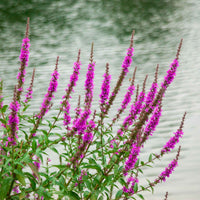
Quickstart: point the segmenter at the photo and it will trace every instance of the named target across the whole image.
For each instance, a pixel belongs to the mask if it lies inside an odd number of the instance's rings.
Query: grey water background
[[[184,136],[181,141],[182,149],[178,167],[166,183],[156,186],[154,194],[144,193],[146,199],[151,200],[164,199],[165,191],[169,192],[168,200],[200,200],[200,135],[199,131],[200,109],[200,79],[200,54],[200,1],[196,0],[164,0],[160,1],[156,0],[123,0],[102,1],[96,0],[92,1],[86,0],[79,1],[71,0],[44,1],[40,0],[16,1],[10,1],[0,0],[0,76],[4,81],[4,95],[9,103],[12,97],[12,93],[16,80],[16,76],[19,66],[19,56],[21,41],[24,35],[26,18],[30,16],[30,34],[31,44],[30,63],[27,69],[26,88],[31,78],[32,69],[36,67],[35,85],[31,111],[37,112],[48,87],[50,76],[54,68],[56,57],[60,55],[59,67],[60,77],[57,97],[53,104],[58,104],[68,83],[74,61],[76,60],[78,49],[81,48],[81,60],[82,64],[80,78],[76,91],[72,98],[72,107],[76,105],[78,94],[84,94],[83,85],[90,53],[90,46],[94,41],[94,58],[96,62],[95,85],[93,108],[98,106],[98,97],[106,62],[109,62],[112,76],[112,87],[116,81],[120,71],[122,61],[128,47],[132,30],[135,29],[134,46],[135,50],[132,67],[121,89],[121,93],[111,111],[114,113],[120,104],[135,66],[138,66],[135,84],[141,84],[146,74],[149,76],[146,89],[148,89],[154,77],[155,66],[159,63],[159,83],[161,82],[170,64],[175,57],[177,48],[181,38],[184,40],[180,56],[180,64],[176,78],[166,93],[163,105],[163,114],[157,130],[147,143],[141,154],[145,158],[152,152],[158,152],[165,143],[179,127],[183,112],[188,111],[184,127]],[[153,181],[177,154],[174,150],[173,153],[166,156],[152,168],[145,170],[145,175],[140,182],[144,183],[145,177]],[[48,115],[56,114],[54,112]]]

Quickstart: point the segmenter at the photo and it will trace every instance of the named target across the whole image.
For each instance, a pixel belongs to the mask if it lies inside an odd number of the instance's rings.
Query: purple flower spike
[[[100,97],[100,101],[101,105],[104,105],[107,101],[109,96],[110,86],[111,75],[109,75],[109,65],[107,62],[106,67],[106,73],[102,76],[104,76],[104,78],[101,88],[101,94],[99,95]]]
[[[80,69],[80,64],[81,66],[80,57],[80,51],[79,49],[77,61],[74,63],[73,70],[74,68],[72,75],[70,77],[70,83],[69,83],[67,88],[66,91],[66,96],[62,97],[65,98],[67,100],[69,98],[71,97],[69,96],[71,92],[72,90],[73,92],[73,87],[77,85],[76,84],[78,80],[80,72],[79,73]],[[64,103],[64,102],[65,101],[61,102]]]
[[[145,97],[145,93],[142,91],[139,96],[137,101],[136,101],[134,105],[133,103],[130,110],[130,114],[125,118],[123,125],[125,126],[130,125],[132,125],[133,121],[134,120],[136,119],[138,114],[141,112],[143,105],[142,105],[144,101]]]
[[[162,110],[161,107],[161,105],[158,105],[154,111],[153,114],[150,119],[144,131],[144,137],[142,142],[143,142],[148,139],[149,135],[153,135],[152,134],[155,130],[157,125],[158,125]]]
[[[184,114],[179,128],[174,134],[174,136],[169,139],[169,140],[164,146],[161,151],[161,154],[163,154],[167,152],[170,152],[173,148],[174,150],[175,145],[179,142],[180,137],[184,136],[183,135],[182,127],[183,129],[183,127],[186,114],[185,112]]]
[[[95,62],[91,63],[88,66],[88,70],[86,75],[85,88],[86,91],[85,96],[85,106],[89,108],[90,108],[93,96],[93,90],[94,86],[93,82],[94,76],[94,72]]]
[[[11,112],[9,116],[8,125],[10,126],[11,132],[9,138],[8,136],[8,140],[12,145],[16,145],[16,139],[18,138],[17,134],[19,122],[18,112],[20,107],[20,105],[16,99],[16,90],[15,88],[13,100],[10,104],[9,110],[10,108]]]
[[[70,105],[68,101],[66,101],[66,105],[63,106],[64,116],[64,121],[63,122],[64,126],[65,126],[69,125],[71,121],[70,112]]]
[[[127,48],[127,55],[126,55],[124,60],[122,64],[122,68],[124,72],[125,76],[128,72],[128,69],[130,66],[132,62],[132,58],[134,50],[133,46],[132,48],[131,46],[128,50]]]
[[[164,182],[166,181],[166,177],[169,177],[172,173],[177,165],[178,165],[178,163],[176,159],[172,160],[172,162],[167,166],[169,167],[166,167],[164,171],[160,174],[159,179],[156,179],[155,182],[158,183],[161,181],[165,181]]]
[[[21,53],[19,57],[20,60],[22,65],[28,66],[29,56],[30,53],[29,52],[30,42],[29,44],[30,40],[29,38],[25,38],[22,40],[22,44],[21,48],[22,46],[21,51]]]
[[[90,120],[88,125],[87,130],[88,130],[90,131],[86,131],[83,136],[83,142],[86,143],[90,143],[93,139],[93,135],[91,131],[96,127],[94,126],[96,126],[94,121],[92,120]]]
[[[79,133],[77,134],[82,135],[87,127],[86,125],[87,119],[88,119],[91,112],[86,110],[81,114],[81,115],[79,119],[77,119],[76,124],[75,122],[74,129]]]
[[[167,88],[171,83],[175,77],[176,76],[176,72],[177,68],[179,65],[178,61],[177,59],[173,59],[175,60],[171,63],[170,68],[167,72],[167,74],[164,79],[164,82],[161,83],[161,87],[165,89],[167,89]]]
[[[43,118],[43,117],[48,111],[51,106],[50,101],[51,103],[52,98],[54,97],[53,93],[56,92],[58,83],[57,81],[59,77],[59,74],[57,70],[58,61],[59,57],[57,57],[56,66],[54,72],[53,71],[52,76],[49,86],[48,91],[45,95],[45,97],[41,106],[40,111],[40,113],[36,116],[41,119]]]
[[[134,188],[135,184],[139,182],[137,178],[133,178],[132,176],[128,178],[127,181],[127,185],[129,186],[130,184],[130,187],[128,188],[124,186],[123,188],[123,192],[125,193],[134,194]]]
[[[121,105],[121,109],[123,110],[126,109],[127,105],[129,104],[131,100],[131,96],[132,96],[135,89],[135,86],[134,85],[130,85],[126,94],[125,95],[124,99]]]
[[[176,158],[171,161],[171,162],[160,175],[157,179],[156,178],[153,184],[154,185],[161,182],[162,181],[166,182],[164,181],[166,181],[166,177],[169,177],[172,173],[174,170],[177,165],[178,167],[178,159],[180,154],[181,146],[179,146],[179,148],[177,152]]]
[[[20,98],[21,93],[23,90],[23,85],[25,81],[25,76],[26,72],[25,68],[28,66],[29,56],[29,51],[30,43],[29,43],[30,41],[28,37],[29,25],[29,17],[27,21],[27,22],[25,38],[22,41],[21,52],[19,57],[21,64],[18,75],[17,76],[18,81],[17,92],[17,100],[21,99]]]
[[[127,175],[129,170],[133,169],[137,160],[137,156],[139,155],[140,150],[140,146],[137,146],[137,145],[133,143],[132,146],[132,148],[129,156],[127,161],[125,162],[124,175],[125,176]]]
[[[183,131],[180,129],[178,129],[174,134],[174,136],[170,138],[170,139],[164,146],[161,151],[162,154],[166,152],[170,152],[173,148],[174,150],[175,145],[179,142],[179,138],[183,136]]]
[[[153,109],[152,107],[151,107],[157,91],[158,85],[156,82],[153,82],[149,92],[147,95],[145,103],[146,103],[146,105],[147,109],[149,107]],[[148,109],[146,110],[148,113]]]

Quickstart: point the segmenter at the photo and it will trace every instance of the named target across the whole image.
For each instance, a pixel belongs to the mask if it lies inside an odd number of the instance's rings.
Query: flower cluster
[[[135,184],[139,182],[140,181],[136,178],[133,178],[132,176],[127,179],[127,184],[129,187],[129,188],[125,186],[123,186],[123,191],[124,193],[128,193],[129,195],[134,194],[134,188]]]
[[[41,119],[43,118],[43,117],[48,111],[51,105],[52,104],[50,104],[53,97],[54,97],[53,93],[56,92],[58,83],[59,74],[57,70],[58,61],[59,57],[58,57],[56,62],[56,66],[54,71],[51,76],[52,76],[49,86],[48,91],[45,95],[45,99],[44,97],[40,110],[40,113],[36,116]]]
[[[111,75],[109,75],[109,65],[107,62],[106,67],[106,72],[103,76],[104,78],[101,88],[101,94],[99,95],[100,97],[100,103],[102,107],[106,102],[107,104],[108,96],[109,98],[110,87]]]
[[[128,68],[129,68],[132,62],[132,58],[134,50],[133,46],[132,48],[131,46],[128,50],[127,48],[127,55],[124,60],[122,64],[123,71],[125,75],[129,72]]]
[[[150,119],[145,128],[144,133],[144,137],[143,141],[146,141],[144,140],[148,139],[149,135],[153,135],[152,134],[155,130],[157,125],[158,125],[160,117],[162,112],[161,105],[158,105],[155,109]]]
[[[177,59],[173,59],[175,60],[171,63],[170,68],[167,72],[167,74],[164,79],[164,82],[162,82],[161,87],[165,89],[169,86],[175,77],[177,68],[179,65],[179,63]]]
[[[85,88],[86,91],[85,96],[85,106],[88,108],[90,108],[92,102],[93,94],[93,90],[94,86],[93,82],[94,76],[94,72],[95,62],[91,63],[88,66],[88,70],[86,75]]]
[[[140,150],[140,146],[136,146],[138,145],[134,143],[133,142],[130,154],[126,162],[125,161],[124,176],[125,176],[129,173],[127,172],[134,168],[136,161],[137,163],[137,158],[139,154]]]
[[[29,32],[29,17],[27,21],[26,34],[25,32],[25,37],[22,41],[21,50],[20,56],[19,57],[21,64],[17,77],[18,81],[17,92],[16,96],[18,101],[20,98],[20,96],[23,90],[23,85],[25,81],[25,79],[26,69],[24,69],[28,66],[29,58],[30,39],[28,38]]]

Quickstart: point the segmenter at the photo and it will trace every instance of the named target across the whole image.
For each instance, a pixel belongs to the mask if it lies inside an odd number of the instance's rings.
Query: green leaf
[[[99,200],[103,200],[103,196],[101,196],[97,199]]]
[[[49,148],[56,153],[59,154],[58,150],[54,147]]]
[[[97,164],[95,165],[90,164],[92,165],[87,165],[83,166],[83,168],[96,169],[97,171],[98,172],[102,174],[103,174],[103,172],[100,166],[100,165]]]
[[[5,113],[8,107],[8,105],[4,105],[2,109],[1,110],[2,113]]]
[[[138,190],[138,186],[137,182],[135,182],[134,187],[134,192],[136,193]]]
[[[115,200],[121,199],[119,198],[122,196],[123,192],[123,190],[119,190],[116,195],[115,198]]]
[[[135,162],[135,167],[136,169],[139,165],[140,160],[138,159],[136,163]]]
[[[0,188],[0,200],[2,200],[6,199],[7,195],[8,191],[9,193],[10,186],[12,182],[13,179],[10,177],[3,179],[0,183],[1,187]]]
[[[33,140],[32,144],[32,148],[33,152],[35,152],[37,147],[37,143],[36,140]]]
[[[152,154],[150,154],[149,157],[148,161],[151,162],[152,162]]]
[[[80,200],[80,198],[77,193],[76,193],[72,191],[68,191],[66,195],[71,198],[69,199],[72,200]]]
[[[144,161],[141,161],[141,164],[142,166],[145,165]]]
[[[126,184],[125,180],[121,177],[119,180],[119,183],[123,186],[127,185]]]
[[[144,199],[143,195],[139,194],[136,195],[138,196],[143,200],[144,200]]]

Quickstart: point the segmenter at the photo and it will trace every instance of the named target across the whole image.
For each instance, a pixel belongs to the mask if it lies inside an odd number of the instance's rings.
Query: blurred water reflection
[[[170,135],[178,127],[183,112],[188,112],[185,128],[185,136],[183,140],[183,151],[180,162],[179,167],[167,183],[155,188],[155,195],[145,194],[150,199],[164,199],[163,194],[168,191],[170,200],[196,200],[200,195],[199,171],[200,165],[199,155],[200,151],[199,145],[200,139],[198,132],[198,122],[200,118],[200,104],[199,100],[200,78],[199,62],[200,40],[199,34],[200,28],[200,2],[196,0],[189,1],[185,0],[180,1],[166,0],[159,1],[141,0],[114,0],[110,1],[86,0],[79,1],[69,0],[46,1],[42,0],[12,1],[0,0],[0,77],[5,80],[4,94],[9,95],[15,84],[16,75],[19,65],[18,57],[25,27],[25,19],[29,16],[31,20],[31,48],[30,63],[27,75],[28,81],[33,67],[36,67],[36,81],[37,85],[35,89],[32,109],[37,111],[48,86],[49,80],[57,55],[61,56],[59,68],[61,75],[57,101],[58,103],[67,84],[69,76],[79,48],[82,50],[81,58],[82,62],[82,76],[78,88],[82,87],[88,61],[91,42],[95,42],[95,57],[97,65],[96,72],[96,86],[94,106],[98,104],[98,88],[101,82],[103,72],[106,62],[110,63],[110,70],[114,80],[116,80],[126,48],[129,46],[129,41],[132,30],[135,29],[136,33],[134,41],[135,45],[135,54],[133,66],[138,66],[136,83],[141,83],[147,72],[149,76],[148,86],[151,82],[156,64],[160,64],[159,81],[161,81],[170,63],[175,56],[177,46],[182,37],[184,40],[177,77],[167,93],[163,108],[164,111],[160,126],[151,143],[146,144],[143,156],[147,155],[149,151],[155,151],[159,149]],[[147,175],[152,179],[172,160],[173,155],[168,157],[153,170],[147,170]],[[128,86],[128,82],[123,85],[122,92]],[[113,107],[114,112],[118,107]],[[122,99],[118,98],[117,103]],[[83,92],[82,88],[79,93]]]

